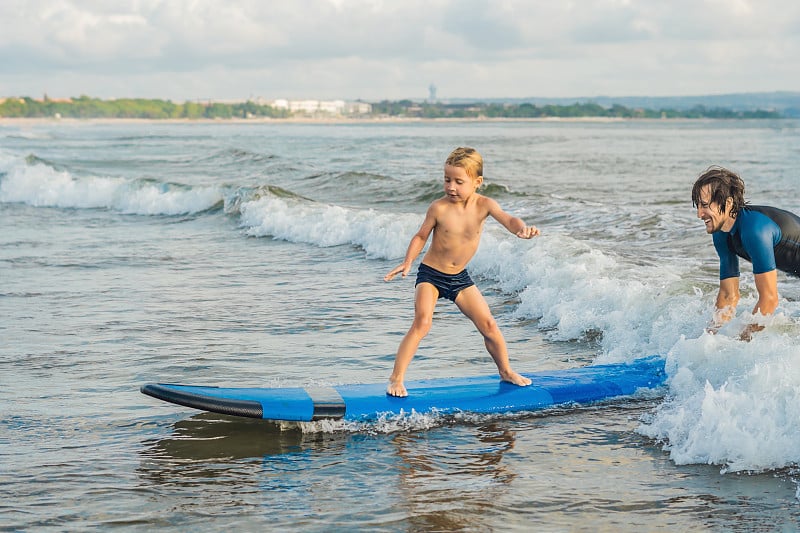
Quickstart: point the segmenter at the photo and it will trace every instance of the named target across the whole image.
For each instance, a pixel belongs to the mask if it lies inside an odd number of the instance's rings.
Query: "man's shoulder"
[[[771,206],[761,205],[751,205],[747,204],[742,210],[751,213],[757,213],[772,220],[780,225],[784,223],[796,224],[800,224],[800,216],[790,211]]]
[[[740,214],[741,218],[738,231],[740,244],[755,260],[760,254],[770,254],[774,246],[780,241],[782,233],[781,227],[773,217],[769,210],[762,210],[765,206],[747,206]]]
[[[765,229],[772,227],[779,227],[774,218],[776,213],[780,211],[776,208],[765,206],[756,205],[752,206],[747,205],[743,208],[739,215],[740,221],[740,230],[743,234],[748,233],[763,233]]]

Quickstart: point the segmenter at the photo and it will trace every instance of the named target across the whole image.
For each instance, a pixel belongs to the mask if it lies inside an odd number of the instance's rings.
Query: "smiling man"
[[[695,182],[692,192],[693,205],[697,208],[697,216],[704,221],[707,233],[712,234],[713,242],[720,259],[720,287],[716,302],[716,311],[709,331],[713,333],[734,316],[739,299],[739,256],[752,263],[758,298],[752,314],[772,315],[778,304],[777,269],[800,278],[800,217],[790,212],[773,207],[749,205],[744,199],[744,182],[736,173],[718,166],[711,166]],[[750,324],[740,335],[741,340],[750,340],[752,333],[764,328],[756,324]]]

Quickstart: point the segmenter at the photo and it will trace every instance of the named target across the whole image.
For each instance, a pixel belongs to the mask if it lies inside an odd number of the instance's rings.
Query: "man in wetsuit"
[[[692,192],[692,201],[697,210],[697,216],[704,221],[707,233],[712,234],[713,242],[720,259],[720,287],[716,302],[716,311],[709,331],[713,333],[734,316],[739,297],[739,256],[752,263],[758,299],[752,314],[771,315],[778,306],[777,269],[800,278],[800,216],[774,207],[748,205],[744,199],[744,183],[738,175],[722,167],[711,166],[696,180]],[[741,340],[750,340],[752,333],[764,328],[756,324],[750,324],[740,335]]]

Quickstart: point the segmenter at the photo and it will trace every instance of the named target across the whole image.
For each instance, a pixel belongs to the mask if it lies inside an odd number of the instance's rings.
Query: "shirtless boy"
[[[384,277],[384,281],[391,281],[399,272],[405,278],[411,269],[412,263],[421,252],[432,233],[431,244],[420,264],[416,282],[414,321],[399,346],[386,394],[401,397],[408,395],[404,382],[405,373],[421,341],[431,329],[434,308],[438,298],[447,298],[454,302],[461,312],[471,320],[484,338],[486,348],[495,362],[502,380],[520,386],[530,385],[532,381],[511,369],[505,341],[485,300],[465,269],[477,250],[485,221],[490,215],[510,232],[523,239],[529,239],[540,234],[536,226],[527,226],[524,221],[503,211],[497,202],[476,192],[483,181],[483,161],[481,155],[472,148],[461,147],[454,150],[446,160],[444,168],[444,196],[432,203],[418,232],[412,237],[403,262]]]

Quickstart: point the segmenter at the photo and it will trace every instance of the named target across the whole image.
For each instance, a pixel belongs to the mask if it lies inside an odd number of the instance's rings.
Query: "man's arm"
[[[770,315],[777,309],[778,303],[777,276],[777,270],[770,270],[772,271],[754,275],[756,287],[759,297],[757,302],[752,312],[753,314]],[[739,337],[742,340],[747,341],[751,340],[753,333],[765,329],[761,325],[754,323],[748,325],[741,333]]]
[[[763,215],[754,219],[753,223],[743,228],[742,233],[742,245],[750,256],[753,267],[754,278],[758,295],[758,299],[751,314],[756,315],[760,314],[765,316],[773,314],[778,305],[777,273],[774,246],[780,240],[781,232],[780,227],[771,219]],[[745,328],[740,335],[741,340],[749,341],[753,333],[765,329],[756,323],[752,323]]]
[[[720,280],[719,290],[716,301],[715,307],[715,311],[712,322],[709,326],[708,331],[714,333],[723,325],[733,318],[740,297],[739,290],[739,277],[729,277],[724,279]]]
[[[755,283],[759,298],[753,310],[753,314],[760,313],[763,315],[771,315],[777,308],[779,298],[777,284],[777,270],[770,271],[754,275]]]
[[[770,271],[754,275],[756,287],[759,297],[757,302],[752,312],[754,314],[771,315],[777,309],[778,303],[777,276],[777,270]],[[741,333],[739,337],[742,340],[747,341],[751,340],[753,333],[765,329],[761,325],[754,323],[748,325]]]

